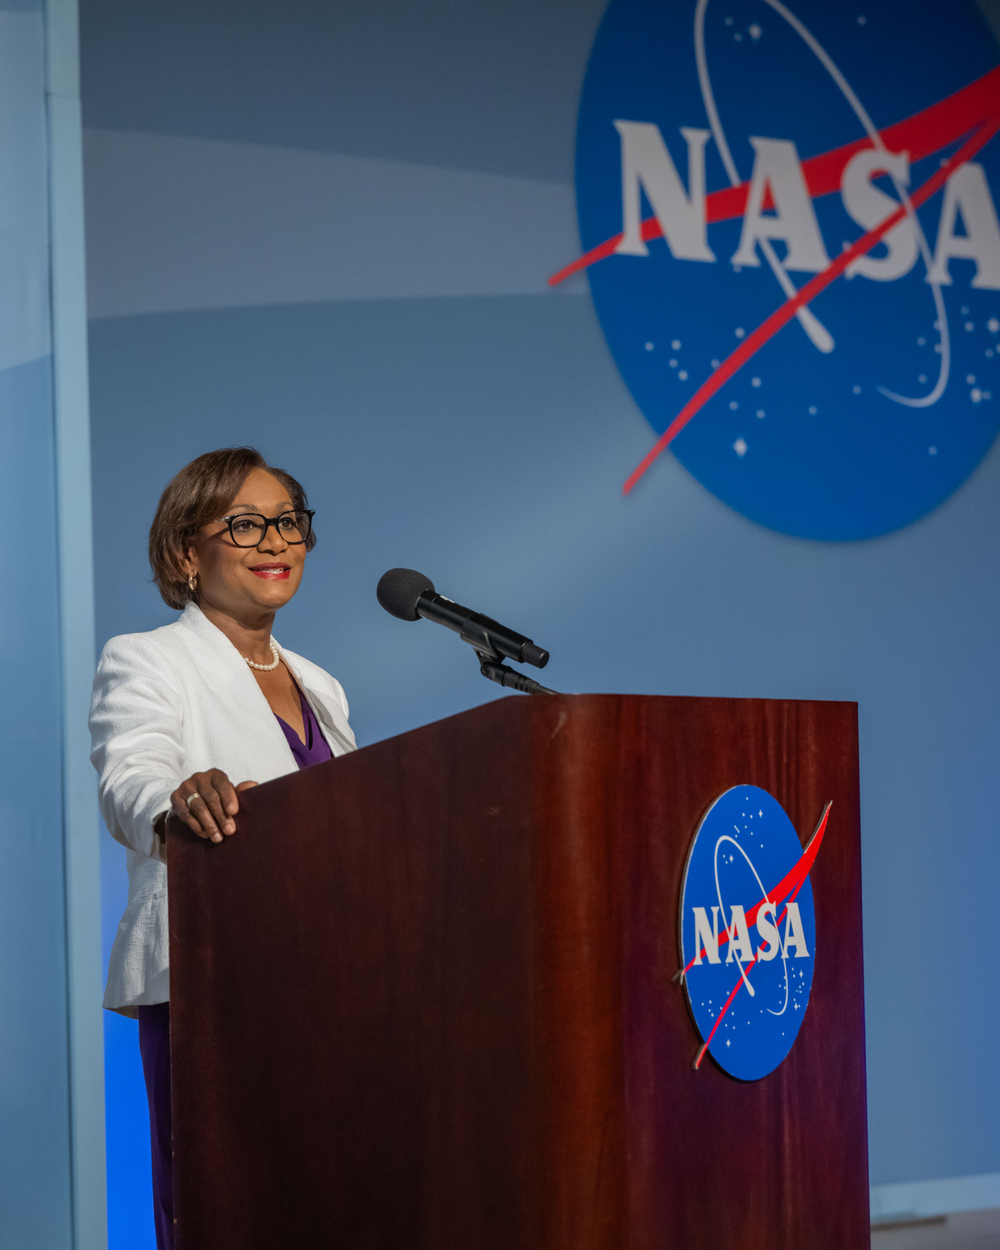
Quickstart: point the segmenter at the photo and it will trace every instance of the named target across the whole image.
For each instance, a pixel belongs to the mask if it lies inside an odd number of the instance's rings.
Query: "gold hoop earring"
[[[193,594],[196,593],[197,587],[197,574],[191,572],[188,577],[188,583],[189,589]]]

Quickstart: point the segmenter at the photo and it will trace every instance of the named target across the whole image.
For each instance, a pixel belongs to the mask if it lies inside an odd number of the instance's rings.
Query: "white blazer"
[[[215,767],[223,770],[234,784],[248,779],[262,783],[297,770],[297,765],[281,727],[241,654],[196,605],[189,604],[176,622],[152,631],[113,637],[104,647],[95,678],[89,723],[92,737],[91,759],[99,774],[100,810],[113,837],[127,847],[128,903],[112,948],[104,1006],[134,1017],[135,1007],[169,1000],[166,849],[152,829],[157,816],[169,810],[171,793],[191,774]],[[357,749],[348,720],[348,704],[339,681],[308,660],[278,648],[312,707],[335,757]]]

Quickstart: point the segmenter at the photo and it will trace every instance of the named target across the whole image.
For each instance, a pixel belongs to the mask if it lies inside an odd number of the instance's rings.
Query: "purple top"
[[[304,768],[333,758],[331,748],[323,736],[311,706],[300,690],[299,694],[303,717],[306,738],[305,743],[301,740],[295,730],[280,717],[276,716],[300,770]]]

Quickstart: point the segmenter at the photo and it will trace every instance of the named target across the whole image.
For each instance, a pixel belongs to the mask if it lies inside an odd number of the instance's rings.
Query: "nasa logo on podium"
[[[703,818],[689,852],[682,885],[680,917],[681,973],[693,1017],[703,1042],[693,1064],[698,1069],[707,1051],[729,1075],[748,1082],[765,1077],[783,1061],[797,1038],[810,999],[816,950],[815,912],[809,875],[825,834],[830,808],[828,803],[805,850],[784,808],[766,791],[753,785],[738,785],[717,798]]]
[[[659,438],[624,486],[629,491],[667,446],[709,491],[745,516],[779,532],[820,540],[860,540],[907,526],[949,497],[978,466],[1000,430],[1000,141],[1000,57],[993,35],[971,0],[927,0],[916,10],[904,0],[787,0],[611,0],[595,39],[581,97],[576,148],[577,209],[583,254],[549,282],[586,270],[600,324],[619,371]]]

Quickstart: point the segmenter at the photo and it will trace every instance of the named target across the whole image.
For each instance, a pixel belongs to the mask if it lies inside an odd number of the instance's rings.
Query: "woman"
[[[149,550],[154,579],[167,605],[184,611],[178,621],[153,631],[112,638],[104,648],[95,680],[90,722],[102,811],[110,833],[128,848],[129,900],[111,952],[105,1007],[138,1018],[140,1047],[150,1109],[154,1208],[158,1250],[173,1246],[169,1041],[169,981],[165,820],[171,812],[199,836],[218,844],[236,832],[242,790],[356,748],[341,684],[315,664],[277,646],[271,635],[275,614],[299,589],[307,553],[315,543],[305,492],[292,476],[271,466],[252,448],[208,452],[180,471],[164,490],[150,531]]]

